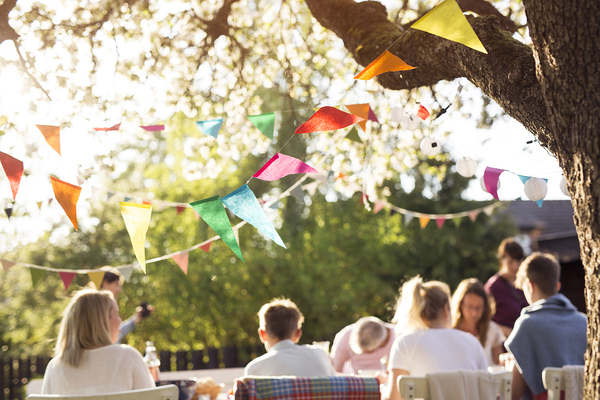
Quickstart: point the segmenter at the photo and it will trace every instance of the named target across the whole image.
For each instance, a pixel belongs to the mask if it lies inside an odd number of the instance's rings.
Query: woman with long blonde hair
[[[384,393],[384,398],[396,400],[401,398],[395,383],[400,375],[424,376],[428,373],[461,369],[470,370],[487,369],[487,364],[482,346],[474,336],[458,330],[452,329],[450,307],[450,291],[447,284],[437,281],[423,282],[420,276],[416,276],[403,284],[393,320],[402,330],[402,334],[395,339],[391,352],[388,369],[388,382],[387,389]]]
[[[44,377],[42,388],[44,394],[75,395],[112,393],[154,387],[155,384],[139,352],[130,346],[114,344],[118,339],[121,320],[117,304],[111,292],[103,290],[85,289],[76,293],[64,311],[53,358],[48,365]]]
[[[484,286],[478,279],[470,278],[462,281],[457,288],[451,300],[452,322],[453,328],[472,334],[479,340],[484,349],[486,356],[489,365],[499,364],[499,356],[503,351],[503,344],[506,338],[499,325],[492,321],[494,313],[494,300],[485,291]]]

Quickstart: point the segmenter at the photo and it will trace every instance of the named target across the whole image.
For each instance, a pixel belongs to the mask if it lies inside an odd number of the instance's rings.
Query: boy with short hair
[[[288,299],[275,299],[262,307],[258,313],[260,324],[258,331],[260,339],[265,345],[267,353],[253,360],[245,367],[244,374],[260,376],[296,376],[300,377],[331,376],[336,374],[327,354],[322,350],[315,347],[297,344],[302,334],[301,328],[304,317],[296,305]]]
[[[512,399],[532,399],[545,398],[546,393],[542,380],[542,372],[545,367],[561,367],[565,365],[583,365],[587,342],[586,338],[587,320],[585,315],[577,311],[576,307],[563,295],[557,292],[560,288],[560,265],[554,256],[537,252],[529,256],[521,265],[517,275],[517,285],[521,287],[530,304],[522,310],[521,315],[516,321],[514,329],[505,344],[516,361],[513,368]]]

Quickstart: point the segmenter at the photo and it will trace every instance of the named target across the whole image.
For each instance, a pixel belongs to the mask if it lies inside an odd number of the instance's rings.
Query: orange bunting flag
[[[486,50],[474,31],[455,0],[446,0],[438,5],[412,25],[411,28],[423,31],[453,41],[460,43],[473,49],[487,54]]]
[[[406,64],[403,60],[386,50],[358,74],[353,79],[368,80],[376,76],[386,72],[403,71],[415,69],[415,67]]]
[[[328,106],[324,106],[317,111],[309,120],[297,127],[294,133],[297,134],[319,132],[336,130],[344,128],[353,124],[364,120],[363,118],[341,111],[333,107]]]
[[[213,242],[208,242],[207,244],[200,246],[201,249],[207,253],[210,251],[211,243]]]
[[[430,218],[424,217],[419,217],[419,220],[421,229],[424,229],[426,227],[430,220]]]
[[[100,271],[96,271],[88,272],[88,275],[90,279],[94,284],[98,290],[99,290],[103,281],[105,273],[106,272],[102,270]]]
[[[73,224],[76,230],[78,230],[77,220],[76,205],[81,191],[81,187],[70,184],[51,176],[51,181],[56,200],[57,200]]]
[[[187,275],[188,271],[189,252],[185,252],[177,254],[176,254],[172,256],[173,259],[186,275]]]
[[[420,105],[419,104],[419,109],[417,113],[417,116],[421,118],[423,120],[427,119],[429,117],[430,113],[424,106]]]
[[[36,125],[41,132],[45,138],[48,144],[61,156],[60,141],[60,126],[42,125]]]
[[[366,131],[366,123],[369,118],[371,112],[369,104],[356,104],[352,105],[348,105],[344,106],[350,111],[350,113],[363,119],[363,121],[358,122],[358,125],[363,129],[361,130]]]
[[[76,275],[76,273],[66,272],[59,272],[59,275],[65,287],[65,290],[68,290],[68,288]]]
[[[97,128],[93,128],[94,131],[118,131],[120,128],[121,123],[119,123],[110,127]]]

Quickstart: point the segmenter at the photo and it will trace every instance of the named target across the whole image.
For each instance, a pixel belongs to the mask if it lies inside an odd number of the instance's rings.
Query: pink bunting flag
[[[17,263],[4,259],[1,259],[0,261],[1,261],[3,268],[4,271],[6,271],[14,265]]]
[[[147,131],[161,131],[165,129],[165,126],[163,125],[154,125],[150,126],[139,126],[143,129]]]
[[[436,218],[436,222],[438,229],[441,229],[443,226],[446,220],[445,218]]]
[[[207,244],[200,246],[201,249],[207,253],[211,250],[210,249],[212,242],[208,242]]]
[[[381,201],[382,200],[377,200],[374,205],[374,207],[373,209],[375,214],[376,214],[384,208],[385,208],[385,202]]]
[[[479,213],[479,211],[475,210],[477,211],[472,211],[468,213],[468,215],[471,221],[474,222],[475,222]]]
[[[5,153],[0,152],[0,162],[9,180],[11,189],[13,196],[13,200],[15,200],[23,173],[24,169],[23,166],[23,162]]]
[[[341,111],[333,107],[326,106],[321,108],[306,122],[296,128],[294,133],[297,134],[309,133],[336,130],[344,128],[353,124],[365,120],[363,118]]]
[[[319,172],[305,163],[295,158],[279,153],[277,153],[257,172],[252,177],[266,181],[275,181],[291,174],[310,173],[317,173]]]
[[[497,192],[498,190],[498,183],[501,173],[506,170],[489,167],[486,167],[484,174],[484,180],[485,186],[488,192],[497,200],[499,200]]]
[[[121,123],[119,123],[110,127],[98,128],[93,128],[94,131],[118,131],[120,128]]]
[[[59,275],[65,287],[65,290],[68,290],[68,288],[76,275],[76,273],[68,272],[59,272]]]
[[[177,254],[173,255],[173,259],[187,276],[188,268],[189,252],[184,252]]]

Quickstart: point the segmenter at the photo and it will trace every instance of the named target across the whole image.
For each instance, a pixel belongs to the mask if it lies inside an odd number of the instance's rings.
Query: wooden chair
[[[410,376],[404,375],[398,377],[397,383],[401,397],[405,400],[423,399],[428,400],[430,399],[429,386],[426,377],[418,376]],[[500,383],[499,392],[502,400],[510,400],[512,395],[510,395],[512,380],[512,372],[508,371],[502,371],[498,372],[491,372],[492,376]]]
[[[27,397],[27,400],[46,400],[50,399],[63,400],[178,400],[179,396],[179,389],[174,385],[165,385],[160,387],[136,390],[125,392],[94,395],[59,395],[37,394],[32,394]]]
[[[563,372],[561,368],[557,368],[545,367],[542,373],[542,378],[544,386],[547,390],[548,394],[547,400],[560,400],[560,392],[564,389],[564,385]]]

